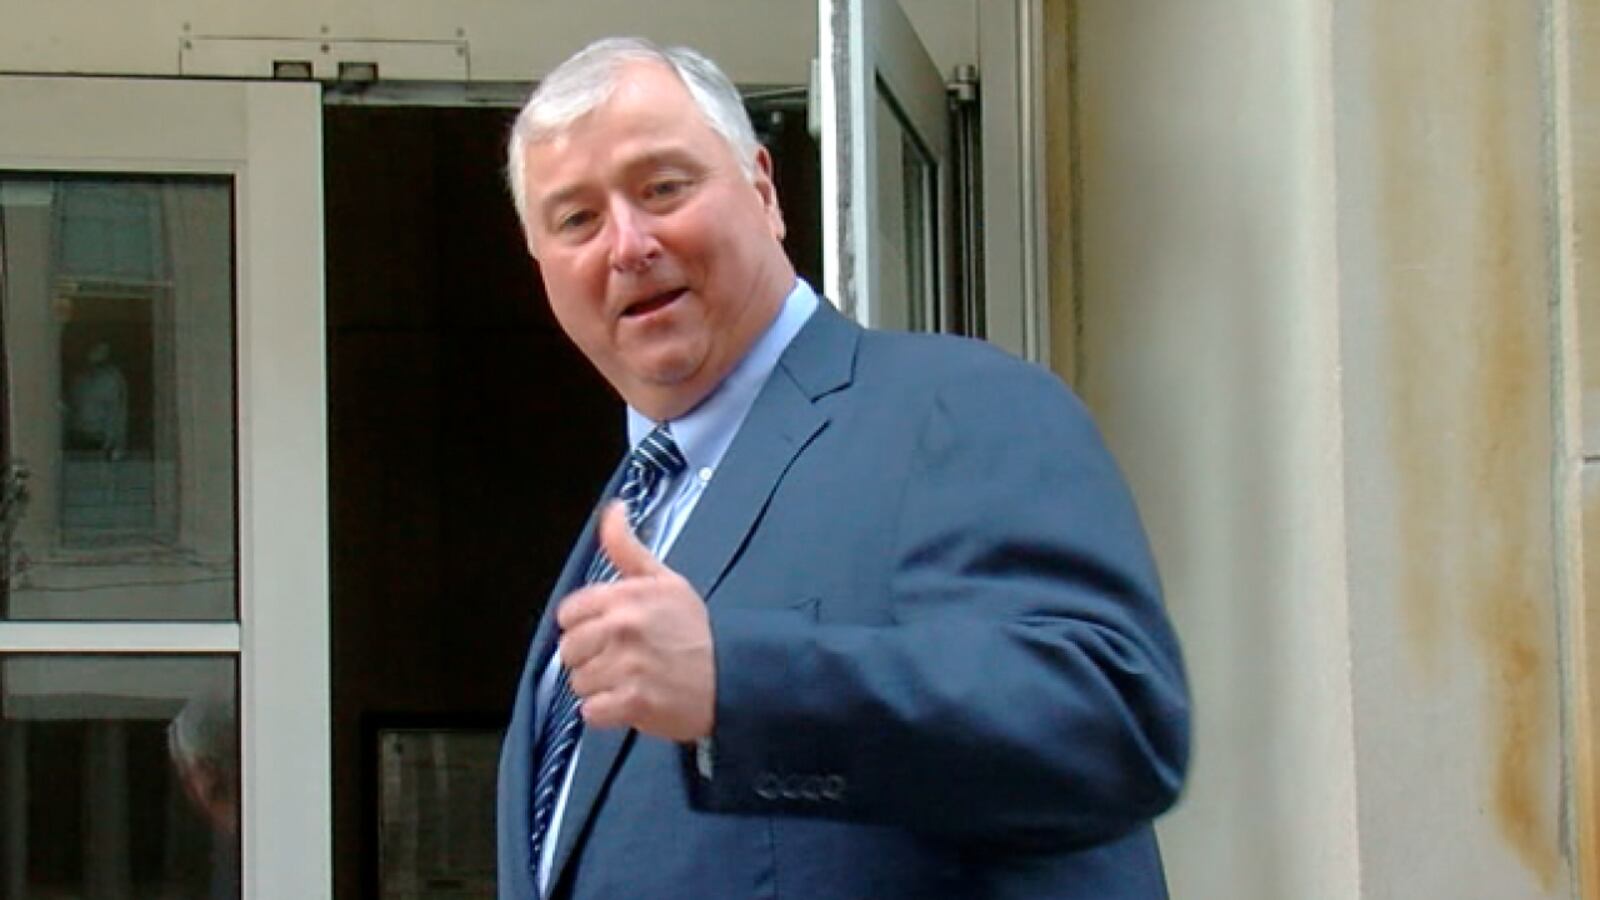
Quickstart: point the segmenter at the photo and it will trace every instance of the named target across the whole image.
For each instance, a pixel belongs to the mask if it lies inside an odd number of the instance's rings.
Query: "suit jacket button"
[[[820,801],[824,780],[821,775],[809,775],[803,779],[800,792],[802,798],[808,801],[815,802]]]
[[[756,794],[764,800],[775,800],[779,795],[779,779],[772,772],[763,773],[757,777],[754,789]]]
[[[837,802],[843,799],[847,783],[845,777],[838,775],[831,775],[824,778],[821,793],[822,797],[827,800]]]
[[[800,798],[800,792],[799,788],[800,776],[794,775],[789,775],[783,779],[780,793],[784,800],[796,800]]]

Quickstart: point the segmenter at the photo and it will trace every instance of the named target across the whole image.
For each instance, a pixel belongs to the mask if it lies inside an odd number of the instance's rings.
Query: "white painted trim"
[[[846,315],[867,326],[875,321],[872,258],[867,249],[874,234],[875,203],[861,201],[871,183],[874,119],[860,114],[875,98],[867,81],[867,49],[865,37],[869,26],[867,0],[818,0],[818,51],[822,106],[821,160],[824,255],[824,292]]]
[[[29,172],[57,172],[121,174],[129,173],[169,175],[235,175],[241,167],[241,161],[227,158],[206,159],[87,157],[19,155],[0,155],[0,169]]]
[[[1025,153],[1022,169],[1023,189],[1025,272],[1029,282],[1023,296],[1026,358],[1046,366],[1050,364],[1051,352],[1048,210],[1048,157],[1045,138],[1045,63],[1043,42],[1046,34],[1043,0],[1025,0],[1025,10],[1018,39],[1020,59],[1024,59],[1021,109],[1026,113],[1021,120],[1023,139],[1019,142]]]
[[[929,284],[939,285],[944,268],[938,257],[951,252],[945,240],[950,157],[944,80],[897,0],[818,0],[820,79],[823,124],[821,136],[824,260],[824,290],[845,313],[866,326],[896,327],[896,323],[884,321],[889,305],[880,295],[877,111],[881,87],[899,108],[907,129],[916,135],[933,157],[939,179],[931,214],[938,239],[935,253],[927,260]],[[925,297],[905,298],[902,303],[929,306]]]
[[[1043,14],[1041,0],[1011,0],[986,6],[977,23],[979,35],[984,243],[985,326],[987,339],[1019,355],[1041,363],[1048,363],[1049,316],[1044,187],[1047,183],[1043,142]]]
[[[0,622],[0,653],[112,653],[145,654],[195,653],[237,653],[240,648],[240,627],[234,623],[115,622]]]
[[[329,677],[327,507],[320,88],[314,84],[21,77],[0,77],[0,121],[30,123],[27,129],[0,129],[0,167],[48,171],[225,173],[235,178],[240,623],[6,623],[0,626],[0,650],[45,653],[237,653],[240,670],[244,897],[326,898],[332,891],[331,727]]]
[[[1577,115],[1572,97],[1574,30],[1572,5],[1568,0],[1553,0],[1548,9],[1545,61],[1550,125],[1546,135],[1547,201],[1553,216],[1550,252],[1552,277],[1552,405],[1556,448],[1552,469],[1553,527],[1558,633],[1565,636],[1562,671],[1565,697],[1562,705],[1563,767],[1570,774],[1564,785],[1565,826],[1562,841],[1567,858],[1573,860],[1572,888],[1577,898],[1600,899],[1600,861],[1588,848],[1600,847],[1600,688],[1600,660],[1593,651],[1600,643],[1593,636],[1600,627],[1600,592],[1584,589],[1594,561],[1586,558],[1585,547],[1596,545],[1584,531],[1595,524],[1585,513],[1585,459],[1586,431],[1581,338],[1582,292],[1578,269],[1579,238],[1573,124]]]
[[[821,211],[823,246],[823,293],[834,305],[844,308],[843,249],[847,244],[841,230],[844,226],[840,206],[836,199],[842,196],[840,138],[837,126],[840,102],[837,66],[834,50],[833,4],[827,0],[818,0],[816,7],[818,34],[817,55],[813,62],[814,100],[817,111],[814,115],[817,125],[815,131],[819,144]]]
[[[245,897],[328,897],[332,881],[331,720],[328,617],[329,567],[328,559],[320,93],[315,84],[246,84],[248,163],[239,191],[240,299],[238,315],[241,607],[244,641],[241,661],[243,798],[253,826],[244,839]]]

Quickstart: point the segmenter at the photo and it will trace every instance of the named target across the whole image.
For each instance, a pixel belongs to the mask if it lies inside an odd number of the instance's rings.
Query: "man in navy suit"
[[[866,331],[842,317],[796,276],[780,244],[785,230],[767,153],[756,141],[736,90],[713,64],[691,51],[614,38],[589,46],[546,78],[516,121],[508,170],[527,238],[560,325],[626,402],[634,451],[604,492],[613,500],[578,539],[529,652],[502,755],[499,799],[500,897],[601,898],[1154,898],[1167,894],[1151,821],[1175,800],[1187,762],[1188,702],[1178,647],[1161,607],[1158,580],[1128,491],[1084,409],[1054,377],[975,340]]]

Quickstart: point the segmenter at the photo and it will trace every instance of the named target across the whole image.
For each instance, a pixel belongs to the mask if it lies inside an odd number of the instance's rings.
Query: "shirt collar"
[[[673,436],[691,469],[715,468],[720,462],[757,395],[790,342],[816,309],[820,301],[811,286],[798,277],[776,317],[739,363],[705,400],[685,415],[668,423]],[[636,446],[657,424],[630,406],[626,411],[630,446]]]

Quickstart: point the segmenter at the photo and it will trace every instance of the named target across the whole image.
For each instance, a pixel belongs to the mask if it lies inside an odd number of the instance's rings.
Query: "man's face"
[[[747,178],[730,146],[707,122],[676,75],[660,64],[636,63],[624,70],[609,100],[556,137],[527,146],[522,162],[528,186],[526,235],[530,251],[539,261],[552,309],[566,333],[629,404],[657,421],[674,418],[693,408],[723,379],[770,323],[795,277],[780,243],[784,230],[765,149],[759,151],[757,177]]]

